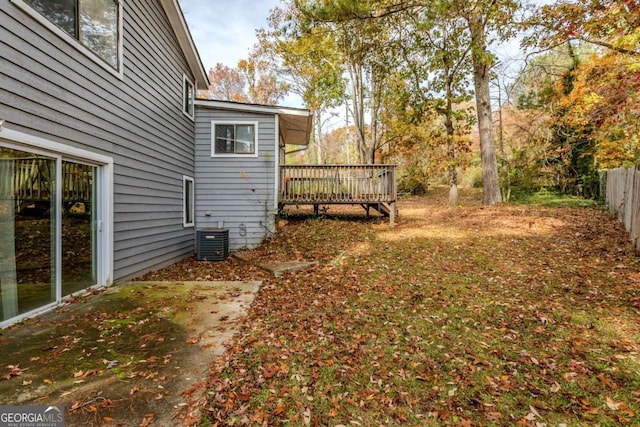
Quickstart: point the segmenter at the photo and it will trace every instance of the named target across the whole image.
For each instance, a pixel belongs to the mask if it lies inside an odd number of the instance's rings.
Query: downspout
[[[275,132],[275,139],[274,174],[274,216],[278,215],[279,205],[279,196],[280,174],[280,136],[279,119],[279,115],[275,114],[274,118],[275,122],[274,124]],[[274,230],[276,229],[274,226]]]

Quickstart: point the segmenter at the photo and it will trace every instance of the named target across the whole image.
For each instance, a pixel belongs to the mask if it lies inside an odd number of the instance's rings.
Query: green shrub
[[[462,186],[470,188],[481,188],[483,185],[482,168],[479,166],[474,166],[467,169],[462,175],[460,182]]]

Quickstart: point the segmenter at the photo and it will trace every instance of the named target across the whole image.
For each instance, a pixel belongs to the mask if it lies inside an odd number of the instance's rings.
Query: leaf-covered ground
[[[276,239],[244,255],[259,261],[303,259],[320,261],[319,266],[274,280],[237,259],[218,264],[218,271],[204,270],[202,264],[190,261],[153,275],[152,279],[181,276],[219,278],[261,278],[266,279],[236,339],[232,342],[225,357],[216,362],[208,386],[208,401],[203,407],[202,425],[439,426],[541,426],[640,425],[640,269],[622,226],[602,208],[544,207],[537,205],[482,207],[472,193],[460,208],[446,208],[443,196],[402,200],[398,225],[391,229],[385,221],[348,218],[289,218]]]

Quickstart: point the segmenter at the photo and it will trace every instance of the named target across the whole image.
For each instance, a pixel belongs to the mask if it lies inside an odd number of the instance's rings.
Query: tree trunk
[[[316,154],[316,164],[324,164],[324,159],[322,145],[323,140],[322,129],[321,113],[318,109],[314,116],[316,122],[315,126],[316,130],[315,142]]]
[[[473,46],[472,51],[472,57],[476,103],[481,153],[481,158],[483,181],[483,203],[491,205],[503,202],[499,185],[495,145],[493,139],[493,126],[491,105],[489,89],[489,72],[492,58],[486,48],[485,31],[481,15],[473,11],[467,18]]]
[[[454,207],[458,205],[459,198],[458,195],[458,188],[457,183],[455,183],[457,180],[457,173],[454,168],[454,170],[450,171],[451,175],[450,180],[449,199],[449,203],[448,201],[449,206]]]
[[[449,206],[456,206],[458,203],[458,181],[456,163],[456,149],[454,139],[455,130],[453,120],[453,86],[454,82],[450,63],[446,54],[443,59],[443,66],[446,78],[446,107],[444,112],[446,137],[447,144],[449,181],[450,188],[449,193]]]
[[[364,113],[365,107],[363,75],[362,68],[356,65],[350,64],[348,66],[352,90],[352,95],[351,99],[352,103],[352,111],[351,111],[354,122],[354,127],[356,138],[358,161],[361,164],[366,163],[367,155],[367,146],[365,136],[365,118]]]

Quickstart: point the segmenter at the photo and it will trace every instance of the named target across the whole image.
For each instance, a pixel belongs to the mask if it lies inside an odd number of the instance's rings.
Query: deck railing
[[[35,202],[50,203],[52,194],[55,190],[56,171],[54,160],[34,157],[32,158],[16,158],[0,159],[0,199],[14,199],[16,212],[21,212],[23,208]],[[74,202],[87,202],[92,201],[94,176],[91,166],[68,162],[62,162],[62,199],[68,204]]]
[[[392,203],[396,201],[397,194],[395,165],[284,165],[280,166],[280,194],[279,201],[283,204],[351,204]]]

